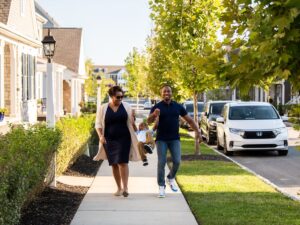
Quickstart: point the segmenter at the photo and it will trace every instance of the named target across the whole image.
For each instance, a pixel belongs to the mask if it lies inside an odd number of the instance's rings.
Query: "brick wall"
[[[11,58],[10,49],[9,45],[6,44],[4,48],[4,96],[5,108],[7,108],[7,112],[8,116],[10,113],[11,99],[10,101],[11,95],[10,97],[11,83]]]
[[[71,88],[69,84],[65,81],[63,81],[63,109],[66,110],[67,113],[70,113],[71,111]]]
[[[0,22],[4,23],[5,25],[7,22],[8,18],[10,9],[11,1],[12,0],[1,0],[0,3]]]

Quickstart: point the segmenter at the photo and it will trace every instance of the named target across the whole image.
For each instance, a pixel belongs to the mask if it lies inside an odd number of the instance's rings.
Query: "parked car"
[[[194,118],[194,108],[193,108],[194,106],[193,101],[187,101],[183,103],[183,106],[186,110],[188,114],[191,118]],[[202,102],[197,102],[198,108],[198,121],[200,118],[200,116],[203,111],[204,105],[204,103]],[[180,122],[180,126],[186,128],[190,128],[189,124],[183,119],[181,118]]]
[[[238,103],[229,103],[225,105],[222,113],[222,117],[217,118],[217,147],[219,150],[223,149],[226,155],[231,155],[234,151],[255,150],[274,150],[278,151],[279,155],[288,155],[288,136],[287,129],[283,121],[278,112],[271,104],[263,102],[240,102]]]
[[[203,113],[202,113],[200,121],[200,127],[203,138],[205,139],[208,144],[214,144],[216,141],[217,136],[216,133],[217,129],[216,131],[217,126],[216,119],[221,116],[221,113],[223,108],[226,103],[230,102],[232,101],[210,101],[205,104]]]
[[[146,101],[143,106],[144,109],[151,109],[152,105],[150,101]]]

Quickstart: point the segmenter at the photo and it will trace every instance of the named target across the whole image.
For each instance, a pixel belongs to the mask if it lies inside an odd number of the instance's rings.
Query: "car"
[[[213,144],[216,142],[217,136],[217,129],[216,131],[217,126],[216,119],[221,116],[221,113],[223,108],[226,103],[233,102],[231,101],[208,101],[204,106],[204,110],[202,114],[201,115],[199,126],[201,131],[202,137],[206,140],[207,144]]]
[[[217,147],[219,150],[223,150],[226,155],[232,155],[234,151],[262,150],[273,151],[278,151],[279,155],[288,155],[288,136],[287,129],[277,110],[270,103],[262,102],[237,102],[235,103],[229,103],[225,105],[222,114],[222,116],[216,119],[217,123]]]
[[[151,109],[152,105],[150,101],[146,101],[143,106],[144,109]]]
[[[194,105],[193,101],[187,101],[183,103],[183,106],[186,110],[188,114],[191,118],[194,118]],[[204,104],[203,102],[197,102],[198,108],[198,121],[202,112],[203,112]],[[190,128],[190,125],[183,119],[181,119],[180,122],[180,126],[186,128]]]

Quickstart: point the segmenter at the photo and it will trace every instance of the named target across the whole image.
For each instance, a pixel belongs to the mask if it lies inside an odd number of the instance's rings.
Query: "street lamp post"
[[[48,127],[54,127],[55,125],[54,103],[53,79],[53,68],[52,59],[54,55],[56,43],[55,39],[50,34],[50,29],[48,29],[48,35],[44,37],[44,38],[42,42],[43,44],[44,54],[47,58],[48,59],[47,64],[47,80],[46,101],[46,106],[47,114],[46,118]]]
[[[55,122],[54,103],[53,76],[54,76],[52,60],[55,51],[56,43],[55,39],[50,34],[50,29],[48,29],[48,35],[44,37],[42,41],[44,53],[48,60],[47,63],[47,72],[46,85],[47,83],[46,92],[46,111],[47,115],[46,116],[47,126],[53,128],[55,127]],[[51,163],[55,165],[52,166],[53,170],[53,182],[50,184],[55,187],[56,187],[56,151],[54,154],[54,158]]]

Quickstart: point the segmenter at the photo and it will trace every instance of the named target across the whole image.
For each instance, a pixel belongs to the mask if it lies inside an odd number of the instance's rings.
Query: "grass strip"
[[[300,203],[296,201],[292,200],[278,192],[272,187],[268,185],[255,176],[242,169],[232,162],[202,160],[198,161],[183,161],[177,176],[177,181],[187,201],[199,224],[215,225],[263,225],[270,224],[275,225],[300,224]],[[194,146],[193,139],[184,135],[182,142],[182,154],[193,154],[194,150]],[[201,144],[202,154],[216,154],[213,150]]]

